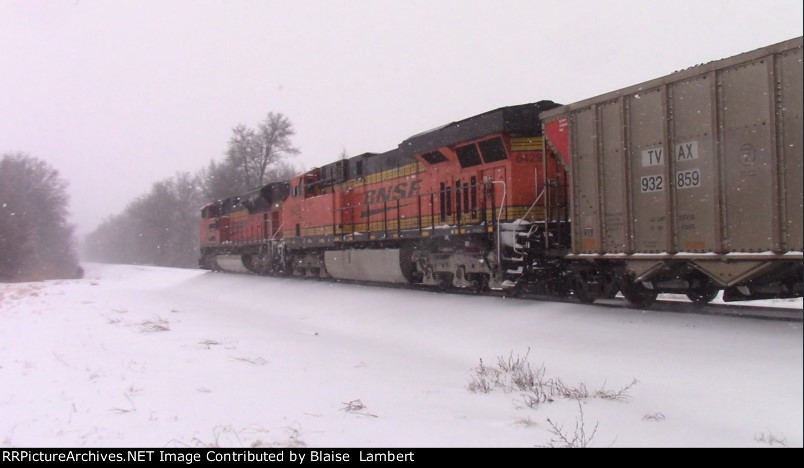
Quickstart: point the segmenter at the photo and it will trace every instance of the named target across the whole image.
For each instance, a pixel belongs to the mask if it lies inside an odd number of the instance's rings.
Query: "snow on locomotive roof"
[[[561,105],[548,100],[543,100],[538,102],[513,106],[503,107],[468,118],[450,123],[409,137],[398,146],[402,154],[412,156],[441,147],[448,146],[494,133],[507,132],[512,134],[533,136],[541,134],[539,113]]]

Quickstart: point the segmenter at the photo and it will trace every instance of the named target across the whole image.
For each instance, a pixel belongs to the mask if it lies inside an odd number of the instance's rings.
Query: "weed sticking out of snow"
[[[199,348],[208,350],[212,348],[212,346],[216,346],[221,344],[220,342],[213,340],[207,339],[198,343]]]
[[[511,352],[508,356],[497,356],[497,366],[486,366],[481,358],[479,366],[473,369],[467,385],[468,390],[475,393],[489,393],[495,390],[500,390],[507,393],[517,391],[521,392],[521,405],[530,408],[536,408],[541,404],[554,402],[558,398],[581,400],[592,398],[623,401],[631,397],[628,393],[638,382],[635,378],[628,385],[616,390],[606,389],[606,382],[598,389],[590,391],[584,382],[573,386],[566,383],[559,377],[547,377],[547,370],[543,364],[535,368],[528,360],[530,349],[523,355],[515,355]]]
[[[259,365],[261,366],[269,363],[270,362],[261,357],[232,357],[233,360],[235,360],[248,363],[254,365]]]
[[[514,424],[519,425],[526,427],[529,427],[538,426],[538,423],[529,417],[525,418],[521,418],[514,421]]]
[[[654,413],[648,413],[643,416],[642,420],[645,421],[651,421],[656,422],[665,420],[666,418],[664,414],[660,412],[656,412]]]
[[[138,324],[139,332],[146,334],[168,331],[170,330],[170,325],[168,321],[163,319],[159,317],[154,318],[156,319],[144,321]]]
[[[770,446],[774,446],[787,447],[787,439],[782,436],[777,436],[773,434],[769,433],[767,434],[763,432],[759,435],[755,437],[755,441],[766,444]]]
[[[273,431],[257,426],[251,426],[238,429],[231,425],[220,425],[213,428],[211,439],[207,440],[195,436],[189,443],[174,439],[168,442],[167,447],[214,448],[230,447],[243,448],[270,448],[277,447],[302,448],[307,446],[306,442],[302,439],[300,427],[284,426],[281,431],[283,435],[272,441],[272,433],[278,431]]]
[[[585,448],[590,447],[599,426],[599,422],[596,422],[591,432],[587,432],[586,423],[584,419],[583,407],[580,400],[577,400],[579,415],[576,419],[574,428],[571,433],[569,429],[565,429],[562,424],[554,422],[548,418],[547,421],[550,427],[549,431],[552,435],[551,440],[542,447],[551,448]]]
[[[344,411],[351,414],[354,414],[376,418],[379,416],[369,413],[365,411],[366,407],[359,398],[358,399],[343,403],[345,406],[341,409]]]

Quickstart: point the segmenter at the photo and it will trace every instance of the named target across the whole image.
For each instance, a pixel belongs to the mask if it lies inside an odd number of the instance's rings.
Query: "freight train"
[[[680,71],[667,76],[568,105],[546,101],[500,108],[407,138],[390,151],[341,159],[292,178],[206,205],[201,211],[201,268],[316,278],[428,285],[438,288],[571,295],[584,303],[621,294],[634,306],[649,307],[660,293],[686,294],[692,302],[709,303],[721,290],[725,301],[802,296],[804,271],[802,233],[802,45],[801,37],[747,53]]]

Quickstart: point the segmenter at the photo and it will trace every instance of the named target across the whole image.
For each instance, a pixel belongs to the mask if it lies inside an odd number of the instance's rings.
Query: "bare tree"
[[[108,219],[85,239],[85,251],[88,257],[99,261],[148,264],[167,266],[188,267],[197,265],[198,234],[201,200],[199,182],[199,178],[188,173],[179,173],[172,178],[155,183],[149,193],[142,196],[130,203],[122,214]]]
[[[221,162],[211,161],[208,166],[200,171],[198,175],[201,181],[201,191],[205,200],[214,200],[223,199],[237,193],[245,191],[238,182],[238,177],[235,168],[231,165],[227,159]]]
[[[254,130],[242,124],[240,124],[233,128],[231,137],[228,143],[227,156],[228,165],[232,168],[235,175],[235,182],[239,191],[244,191],[254,187],[261,183],[259,162],[261,158],[262,144]]]
[[[59,176],[58,172],[45,162],[22,153],[4,155],[0,163],[0,254],[0,276],[15,279],[39,279],[73,277],[80,275],[73,236],[73,227],[67,222],[68,210],[67,182]]]
[[[239,124],[232,129],[232,135],[228,141],[225,160],[219,162],[211,161],[208,167],[201,171],[202,192],[208,200],[221,199],[259,187],[274,181],[290,179],[296,173],[296,169],[284,160],[288,156],[298,154],[300,150],[292,145],[291,138],[295,132],[289,119],[281,113],[269,112],[266,117],[255,130],[243,124]]]
[[[290,180],[294,176],[303,171],[298,169],[293,165],[285,161],[280,161],[273,164],[267,173],[266,172],[264,183],[268,184],[274,182]]]
[[[278,163],[285,157],[291,155],[295,155],[300,152],[298,148],[292,146],[290,138],[295,134],[292,124],[288,118],[281,113],[277,113],[269,112],[265,119],[258,127],[258,135],[260,148],[260,152],[254,164],[256,170],[258,186],[266,183],[266,176],[268,173],[269,167]]]
[[[195,176],[182,172],[172,178],[155,183],[150,192],[131,202],[121,214],[107,219],[84,240],[84,252],[87,258],[108,262],[141,263],[169,266],[193,266],[197,264],[198,236],[200,209],[207,201],[224,199],[274,181],[288,180],[296,174],[296,168],[283,158],[300,152],[290,142],[295,132],[289,119],[281,113],[269,112],[256,131],[243,124],[234,126],[223,161],[212,161]]]

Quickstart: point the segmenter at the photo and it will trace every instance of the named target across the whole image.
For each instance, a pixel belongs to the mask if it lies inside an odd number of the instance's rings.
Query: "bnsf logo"
[[[409,183],[407,182],[401,182],[394,185],[366,191],[365,196],[365,204],[369,204],[382,202],[395,201],[400,199],[412,197],[418,194],[421,181],[416,180]]]

